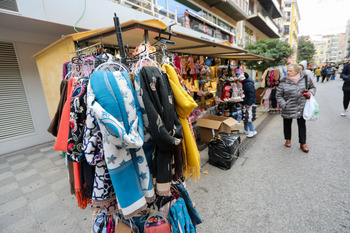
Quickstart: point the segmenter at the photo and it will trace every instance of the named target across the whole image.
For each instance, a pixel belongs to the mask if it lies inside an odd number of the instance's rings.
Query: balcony
[[[236,21],[246,20],[248,17],[247,11],[248,9],[248,3],[245,1],[243,1],[243,4],[247,4],[243,6],[243,8],[239,6],[239,5],[235,3],[237,1],[231,0],[201,0],[206,3],[211,7],[215,7],[224,13],[229,17]]]
[[[276,0],[257,0],[259,1],[261,6],[269,13],[272,19],[278,18],[283,16],[281,10],[280,10],[281,8],[279,2]]]
[[[258,5],[255,13],[249,16],[247,21],[250,23],[270,38],[280,38],[279,30],[278,27],[273,21],[269,15],[269,13],[264,10],[261,5]]]

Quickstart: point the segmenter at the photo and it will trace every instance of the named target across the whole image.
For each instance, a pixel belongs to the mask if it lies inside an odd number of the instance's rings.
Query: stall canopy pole
[[[122,32],[121,30],[119,18],[117,16],[115,12],[114,15],[114,22],[115,28],[118,44],[119,49],[121,58],[121,62],[124,64],[126,64],[126,60],[127,56],[126,57],[125,49],[123,41]]]

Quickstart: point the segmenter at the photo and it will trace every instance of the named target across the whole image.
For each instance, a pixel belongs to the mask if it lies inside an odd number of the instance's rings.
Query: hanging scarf
[[[141,86],[143,93],[142,97],[149,122],[149,130],[152,137],[155,141],[156,147],[154,161],[154,174],[157,184],[157,193],[160,195],[166,195],[170,193],[170,188],[172,177],[171,164],[174,146],[179,145],[182,139],[181,126],[174,109],[173,100],[173,94],[166,74],[160,72],[158,68],[149,66],[151,67],[143,67],[140,72]]]
[[[87,103],[97,120],[103,136],[103,146],[105,159],[118,202],[118,206],[124,216],[129,218],[136,214],[146,207],[146,199],[153,199],[154,192],[147,161],[142,148],[143,142],[143,132],[142,115],[137,101],[136,94],[132,87],[128,74],[125,72],[104,72],[96,71],[91,75],[88,87]]]
[[[293,83],[297,84],[300,78],[300,74],[299,72],[296,76],[292,77],[287,76],[287,78],[293,82]]]
[[[183,198],[179,198],[171,208],[170,210],[169,217],[171,224],[173,228],[173,233],[184,233],[182,232],[190,233],[194,233],[196,232],[190,217],[187,210],[185,202]]]
[[[179,80],[175,71],[173,67],[169,65],[165,64],[162,67],[168,74],[170,84],[174,94],[175,102],[175,109],[178,116],[180,120],[182,127],[184,140],[182,142],[183,148],[185,153],[186,161],[186,168],[185,175],[188,180],[192,174],[194,181],[200,178],[200,157],[196,142],[191,131],[188,121],[187,116],[198,106],[191,96],[180,86]]]
[[[87,197],[85,193],[85,188],[81,183],[81,166],[80,162],[73,162],[74,175],[74,179],[75,193],[78,203],[78,206],[82,209],[84,209],[88,206],[86,205],[92,202],[87,198]]]
[[[80,78],[73,84],[73,91],[71,101],[70,112],[69,135],[67,145],[67,155],[68,159],[72,161],[79,162],[85,159],[83,151],[83,143],[84,129],[86,118],[86,109],[87,111],[86,102],[86,94],[87,90],[88,78]]]
[[[107,166],[104,160],[104,157],[102,141],[102,134],[100,130],[99,126],[90,108],[88,108],[87,111],[86,123],[84,133],[84,154],[86,159],[89,164],[95,166],[95,176],[93,188],[92,198],[92,202],[91,206],[95,209],[106,211],[109,215],[117,212],[117,204],[115,194],[109,172],[108,171]]]
[[[75,82],[76,78],[73,77],[69,79],[69,81],[67,91],[67,96],[66,101],[63,108],[60,122],[56,140],[54,147],[54,149],[60,151],[67,152],[67,144],[69,133],[69,128],[70,110],[70,106],[73,88],[73,83]]]

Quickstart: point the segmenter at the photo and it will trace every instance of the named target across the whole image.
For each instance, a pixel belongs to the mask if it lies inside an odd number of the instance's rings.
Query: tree
[[[315,53],[315,47],[313,43],[305,40],[306,39],[302,38],[298,40],[298,42],[297,57],[299,62],[305,60],[311,63],[313,63],[313,57]]]
[[[249,69],[255,69],[253,70],[263,71],[270,67],[276,66],[283,65],[287,64],[287,60],[292,54],[292,50],[286,42],[281,41],[278,39],[262,39],[253,44],[248,45],[244,48],[250,53],[267,57],[273,58],[275,61],[262,60],[264,61],[247,61],[246,64]]]

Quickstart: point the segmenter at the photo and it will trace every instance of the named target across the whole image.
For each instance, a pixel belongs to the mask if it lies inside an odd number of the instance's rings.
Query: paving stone
[[[63,178],[51,184],[50,186],[52,190],[58,190],[64,188],[66,188],[68,191],[69,187],[69,182],[67,177]]]
[[[0,197],[1,199],[1,195],[5,194],[14,190],[18,188],[19,186],[20,185],[16,182],[13,182],[4,186],[1,186],[0,193]]]
[[[40,153],[31,154],[25,157],[29,160],[32,160],[40,158],[44,158],[46,156],[44,154],[40,152]]]
[[[38,174],[35,174],[26,178],[20,180],[17,182],[21,185],[19,186],[24,186],[32,183],[42,179],[43,178],[39,175],[41,174],[36,173]]]
[[[7,179],[11,177],[13,177],[14,173],[13,175],[13,171],[9,171],[5,172],[1,174],[0,175],[0,181],[6,179]]]
[[[7,158],[7,162],[10,162],[8,163],[15,161],[16,161],[20,159],[25,159],[25,156],[22,154],[18,154],[10,156]]]
[[[57,167],[53,168],[55,169],[50,169],[45,171],[40,174],[47,182],[48,184],[53,183],[63,178],[69,176],[66,174],[68,173],[63,170]]]
[[[45,186],[46,185],[47,185],[46,181],[42,179],[38,180],[34,182],[27,185],[21,187],[22,192],[24,193],[28,193],[38,189]]]
[[[26,166],[16,170],[13,172],[16,174],[24,173],[30,171],[32,169],[33,169],[35,168],[31,165],[33,164],[30,164]]]
[[[24,218],[27,216],[33,215],[33,214],[28,205],[26,205],[22,207],[17,209],[17,210],[9,212],[1,217],[1,222],[0,226],[7,226],[11,225],[15,223],[20,219]],[[0,230],[1,233],[6,231],[2,231]],[[0,229],[4,229],[1,227]],[[14,231],[9,231],[12,232]],[[19,232],[21,232],[20,230]]]
[[[1,174],[11,171],[11,166],[5,166],[7,167],[0,168],[0,174]]]
[[[2,160],[6,162],[3,162],[0,164],[0,169],[6,168],[10,166],[8,162],[7,164],[6,160]]]
[[[33,232],[34,229],[38,229],[39,231],[39,225],[34,216],[31,215],[18,220],[17,222],[5,228],[5,232],[21,232],[25,233],[29,232]]]
[[[30,163],[29,161],[25,161],[20,163],[19,163],[12,165],[11,164],[11,168],[14,172],[15,171],[19,169],[23,168],[31,164]]]
[[[45,193],[44,192],[42,197],[30,202],[29,201],[29,206],[33,212],[34,213],[36,213],[47,207],[50,207],[50,205],[52,209],[55,209],[55,205],[57,205],[58,198],[56,194],[54,193],[50,193],[45,195]]]
[[[51,144],[50,146],[46,146],[39,148],[39,151],[42,152],[46,152],[54,148],[53,147]]]
[[[0,180],[0,188],[1,186],[0,194],[1,196],[1,193],[5,190],[1,190],[6,188],[4,187],[12,183],[16,183],[17,182],[15,178],[12,176],[13,177],[9,177],[6,179]]]
[[[40,225],[51,220],[52,219],[58,219],[62,220],[66,218],[67,218],[67,214],[69,210],[65,209],[63,203],[62,205],[59,201],[53,206],[55,207],[51,206],[46,207],[35,213],[35,216]]]
[[[60,167],[66,167],[65,163],[65,159],[64,158],[60,158],[62,159],[59,159],[55,161],[54,160],[54,164]]]
[[[27,203],[27,201],[25,197],[22,196],[18,198],[8,202],[2,205],[0,211],[0,217],[11,212],[16,210],[26,205]]]
[[[26,198],[28,202],[30,202],[34,201],[38,199],[47,193],[51,193],[53,192],[51,188],[46,185],[45,186],[28,193],[24,194],[23,194],[25,198]]]
[[[0,197],[0,205],[2,205],[6,203],[22,196],[23,194],[20,188],[18,186],[18,188],[3,194]]]
[[[45,157],[52,159],[57,158],[62,158],[60,154],[60,152],[56,151],[49,153],[45,153]]]
[[[54,168],[55,166],[55,164],[49,159],[45,159],[41,160],[33,164],[34,167],[39,171],[43,171]]]
[[[35,169],[32,169],[16,174],[15,177],[18,181],[25,179],[36,174],[38,174],[38,171]]]

